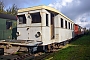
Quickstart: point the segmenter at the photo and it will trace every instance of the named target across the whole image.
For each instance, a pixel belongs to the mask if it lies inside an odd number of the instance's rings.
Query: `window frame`
[[[70,22],[68,22],[68,29],[70,29]]]
[[[6,20],[6,29],[11,29],[13,28],[9,28],[12,27],[12,21],[8,20]],[[9,27],[8,28],[8,26],[9,26]]]
[[[71,31],[72,29],[72,22],[71,24]]]
[[[49,18],[47,13],[46,15],[46,26],[50,25],[49,24],[48,21],[49,19],[47,18]]]
[[[65,19],[65,27],[67,30],[67,21]]]
[[[27,22],[25,14],[20,15],[17,15],[19,22],[19,24],[22,24],[26,24]],[[22,19],[21,23],[20,22],[20,16],[23,16],[23,21]]]
[[[63,26],[64,22],[63,18],[60,18],[61,22],[61,28],[65,27],[64,26],[64,24]]]
[[[40,12],[35,12],[36,13],[30,13],[31,19],[31,23],[34,24],[35,23],[41,23],[41,17]],[[33,17],[34,17],[36,16],[34,14],[38,15],[37,14],[39,13],[40,18],[39,16],[40,19],[39,22],[37,22],[37,21],[36,19],[33,23],[33,19],[31,14],[33,14]],[[35,19],[36,18],[34,18],[34,19]]]

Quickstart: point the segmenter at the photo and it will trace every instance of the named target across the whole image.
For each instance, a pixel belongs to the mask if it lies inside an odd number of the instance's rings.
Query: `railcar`
[[[83,35],[85,33],[84,28],[83,28],[77,24],[74,24],[74,35],[75,33],[74,37],[75,36]]]
[[[76,37],[79,33],[79,26],[76,24],[74,24],[74,31]]]
[[[16,16],[11,15],[2,13],[0,13],[0,40],[6,40],[17,39],[16,33],[17,29],[16,30],[17,25],[16,27],[17,23],[16,20],[17,22]]]
[[[86,32],[86,28],[81,28],[81,35],[84,35]]]
[[[16,32],[17,36],[17,40],[22,40],[30,42],[29,49],[30,50],[32,49],[34,51],[39,50],[43,50],[45,51],[50,50],[56,46],[58,46],[59,43],[68,41],[69,40],[73,38],[74,38],[74,22],[63,14],[57,10],[51,7],[43,5],[39,6],[37,6],[21,9],[18,10],[17,18],[18,16],[17,23],[17,34]]]

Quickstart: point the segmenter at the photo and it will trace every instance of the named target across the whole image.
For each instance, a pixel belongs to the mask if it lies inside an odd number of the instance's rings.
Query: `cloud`
[[[64,14],[71,19],[76,23],[84,27],[90,27],[86,25],[89,25],[90,23],[89,19],[86,19],[90,17],[90,0],[52,0],[52,2],[48,5],[51,6],[62,12]],[[9,8],[7,7],[14,5],[12,4],[16,4],[19,8],[24,8],[37,5],[41,3],[40,2],[43,0],[0,0],[1,1],[3,1],[5,5],[5,8]]]
[[[6,6],[6,8],[13,5],[14,4],[21,8],[28,7],[32,6],[32,5],[36,4],[40,1],[42,0],[0,0],[1,1],[3,1],[5,6]]]
[[[55,1],[48,5],[51,6],[62,12],[64,14],[71,19],[76,23],[82,26],[83,27],[89,27],[86,25],[89,25],[90,23],[89,19],[86,18],[90,17],[90,2],[89,4],[90,0],[59,0]]]

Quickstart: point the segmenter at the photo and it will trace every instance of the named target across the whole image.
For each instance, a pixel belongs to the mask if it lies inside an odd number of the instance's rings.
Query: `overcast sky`
[[[84,27],[85,27],[89,28],[90,26],[90,0],[59,0],[55,1],[49,4],[49,6],[51,6],[57,9],[67,16],[71,19],[76,23]]]
[[[15,4],[20,8],[24,8],[33,6],[42,5],[48,5],[55,8],[64,14],[71,19],[76,23],[82,26],[82,27],[86,27],[89,28],[90,26],[90,0],[0,0],[3,1],[6,7],[7,8],[13,4]]]

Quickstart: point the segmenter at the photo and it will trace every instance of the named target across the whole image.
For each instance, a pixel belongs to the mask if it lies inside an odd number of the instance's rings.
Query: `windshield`
[[[17,16],[19,20],[19,24],[26,24],[26,19],[25,14],[23,15],[19,15]]]
[[[39,12],[35,13],[32,13],[30,14],[32,18],[32,23],[41,23],[41,17]]]

